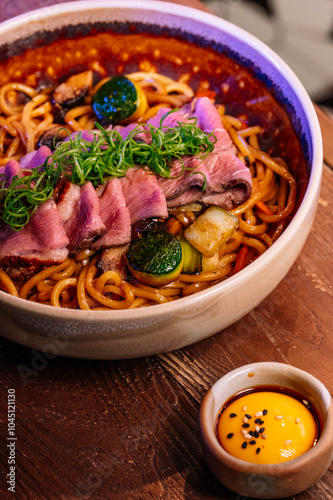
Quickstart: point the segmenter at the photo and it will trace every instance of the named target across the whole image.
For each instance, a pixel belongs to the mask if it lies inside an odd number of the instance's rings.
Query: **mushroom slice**
[[[37,144],[38,148],[42,146],[47,146],[53,151],[55,147],[59,142],[63,142],[63,141],[70,136],[70,132],[61,125],[58,125],[46,130],[45,130],[38,140]]]
[[[125,244],[127,245],[123,245],[106,249],[103,252],[100,260],[98,265],[102,270],[103,272],[110,271],[114,271],[118,272],[123,279],[126,275],[126,254],[129,248],[129,244]]]
[[[84,98],[93,84],[93,70],[88,70],[74,75],[73,75],[54,89],[53,96],[54,111],[57,117],[63,120],[65,115],[68,110],[82,103]]]

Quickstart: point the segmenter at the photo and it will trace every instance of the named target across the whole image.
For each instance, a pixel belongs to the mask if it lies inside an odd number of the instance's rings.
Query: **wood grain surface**
[[[199,406],[206,391],[220,377],[234,368],[255,361],[278,361],[291,364],[308,371],[318,378],[333,392],[333,288],[332,253],[333,171],[325,165],[323,176],[323,184],[316,218],[309,237],[297,261],[281,284],[256,309],[232,326],[210,338],[181,350],[149,358],[121,361],[92,361],[55,357],[20,346],[4,339],[0,340],[0,378],[1,386],[0,411],[0,498],[38,500],[110,499],[115,500],[247,500],[243,496],[232,493],[217,482],[204,463],[198,439],[197,419]],[[16,493],[7,491],[8,458],[7,437],[7,389],[16,389]],[[333,500],[333,466],[311,489],[296,496],[293,500]],[[35,7],[52,3],[33,0],[1,1],[1,20]],[[200,6],[199,1],[188,3],[193,5]]]

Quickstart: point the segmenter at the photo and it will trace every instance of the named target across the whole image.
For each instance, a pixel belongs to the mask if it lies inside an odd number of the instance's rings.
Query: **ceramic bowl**
[[[223,20],[212,15],[193,9],[163,2],[137,1],[108,2],[96,0],[92,2],[77,2],[61,4],[31,12],[8,21],[0,25],[0,47],[29,37],[40,42],[42,32],[58,30],[69,25],[89,23],[113,22],[161,26],[179,32],[189,33],[215,47],[222,45],[243,62],[251,66],[263,81],[267,81],[281,101],[289,107],[290,117],[304,148],[309,176],[309,183],[304,197],[291,223],[276,243],[250,266],[224,282],[197,294],[174,302],[136,310],[106,312],[60,310],[47,306],[35,304],[13,297],[0,291],[0,308],[1,334],[21,344],[48,352],[76,357],[98,359],[114,359],[146,356],[176,349],[203,339],[231,325],[257,306],[281,281],[295,261],[309,233],[315,213],[320,189],[322,169],[322,144],[320,130],[313,106],[301,83],[285,63],[266,46],[251,35]]]
[[[221,483],[239,494],[253,498],[259,498],[272,499],[293,496],[307,489],[322,477],[328,469],[333,458],[333,404],[329,392],[320,381],[308,373],[292,366],[280,363],[261,362],[246,365],[232,371],[217,381],[208,392],[204,398],[199,413],[199,425],[200,437],[204,456],[207,463],[212,472]],[[321,425],[321,434],[316,445],[303,455],[287,462],[276,464],[262,465],[251,463],[235,458],[224,450],[217,439],[216,430],[217,420],[223,406],[233,395],[250,388],[269,385],[282,387],[293,390],[302,395],[317,411]]]

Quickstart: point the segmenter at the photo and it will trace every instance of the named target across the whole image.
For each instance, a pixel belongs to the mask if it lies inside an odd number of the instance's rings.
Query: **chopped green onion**
[[[49,199],[53,195],[54,187],[58,181],[60,174],[60,169],[55,165],[50,166],[47,163],[50,157],[44,161],[44,171],[40,172],[39,167],[32,170],[21,170],[19,175],[14,176],[8,189],[5,186],[8,180],[4,175],[0,182],[1,219],[4,223],[9,225],[12,229],[17,231],[27,224],[38,206]]]

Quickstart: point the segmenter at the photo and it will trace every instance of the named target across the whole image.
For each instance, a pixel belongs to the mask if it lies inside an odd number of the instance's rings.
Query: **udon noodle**
[[[252,176],[253,186],[251,197],[243,204],[229,211],[239,218],[239,226],[232,236],[204,266],[203,272],[196,274],[181,273],[178,279],[167,285],[157,288],[143,284],[132,277],[125,279],[115,271],[101,272],[97,264],[100,258],[100,251],[83,250],[66,259],[63,263],[47,267],[24,282],[12,280],[4,271],[0,270],[1,289],[13,295],[32,301],[59,307],[88,310],[137,308],[169,302],[205,289],[225,279],[246,267],[269,248],[282,233],[295,206],[296,196],[296,182],[284,160],[272,157],[260,149],[258,137],[263,131],[258,125],[248,127],[242,119],[227,115],[223,105],[215,104],[223,123],[237,149],[238,156],[249,168]],[[23,155],[36,149],[37,141],[44,131],[55,125],[51,101],[52,89],[48,88],[38,93],[33,87],[20,83],[7,83],[0,88],[0,167],[12,159],[19,160]],[[144,90],[149,106],[137,122],[144,123],[162,107],[178,108],[193,97],[194,93],[187,83],[187,75],[182,76],[177,82],[161,74],[142,71],[126,75]],[[90,104],[91,97],[106,80],[102,79],[90,92],[83,104],[68,111],[65,116],[65,123],[69,132],[93,129],[96,118]],[[167,224],[170,231],[176,233],[189,226],[196,218],[195,212],[181,208],[171,208]],[[214,94],[205,84],[197,94],[214,98]]]

